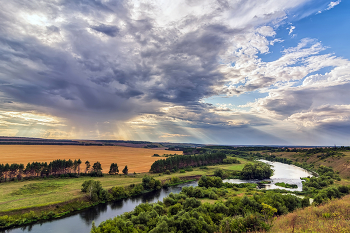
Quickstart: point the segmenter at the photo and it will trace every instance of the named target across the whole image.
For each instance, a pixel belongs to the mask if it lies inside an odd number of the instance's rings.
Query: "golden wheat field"
[[[22,163],[26,166],[27,162],[49,162],[56,159],[65,159],[67,160],[82,159],[81,170],[85,172],[85,161],[89,161],[92,166],[97,160],[101,163],[104,173],[108,173],[109,169],[111,163],[117,163],[121,174],[121,172],[125,165],[128,165],[129,173],[138,172],[136,173],[144,172],[148,172],[153,162],[159,159],[159,158],[151,156],[156,153],[160,155],[172,153],[166,150],[125,147],[119,146],[85,146],[63,145],[0,145],[0,164],[10,163]],[[177,152],[178,154],[182,152]]]

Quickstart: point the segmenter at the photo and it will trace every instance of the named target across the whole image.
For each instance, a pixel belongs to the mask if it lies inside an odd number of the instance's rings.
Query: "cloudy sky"
[[[1,2],[0,15],[0,135],[74,139],[114,139],[223,144],[324,145],[350,145],[350,25],[350,1],[346,0],[181,0],[172,1],[166,0],[38,0],[32,1],[13,0]]]

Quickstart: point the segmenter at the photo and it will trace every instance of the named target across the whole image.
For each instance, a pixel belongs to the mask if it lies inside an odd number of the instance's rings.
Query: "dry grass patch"
[[[335,200],[321,206],[317,207],[313,206],[303,209],[298,210],[292,213],[282,216],[278,217],[274,224],[274,225],[270,232],[293,232],[297,233],[302,232],[316,232],[321,233],[350,232],[350,194],[341,199]]]

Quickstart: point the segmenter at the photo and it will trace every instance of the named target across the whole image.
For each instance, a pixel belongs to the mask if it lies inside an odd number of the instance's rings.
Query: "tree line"
[[[25,178],[42,177],[55,177],[59,176],[64,177],[77,177],[80,175],[99,176],[103,176],[101,163],[97,161],[91,165],[89,161],[85,161],[85,168],[81,168],[82,161],[80,159],[76,160],[65,160],[57,159],[59,160],[54,160],[49,163],[45,162],[35,162],[29,163],[25,166],[22,164],[12,163],[14,164],[0,164],[0,182],[3,182],[17,180],[21,180]],[[112,175],[120,173],[119,171],[117,163],[111,163],[110,169],[108,173]],[[122,171],[126,176],[128,173],[128,168],[126,165]]]
[[[191,166],[192,167],[204,166],[209,165],[222,163],[223,161],[226,157],[226,155],[222,153],[212,153],[214,154],[210,154],[188,155],[179,155],[160,160],[155,161],[152,165],[150,171],[151,172],[159,173],[160,172],[164,172],[167,170],[175,170]]]

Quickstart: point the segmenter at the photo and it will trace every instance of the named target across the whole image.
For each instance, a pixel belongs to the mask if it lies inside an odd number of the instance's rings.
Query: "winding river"
[[[103,221],[133,210],[138,205],[145,202],[152,203],[163,200],[164,197],[168,196],[171,192],[175,193],[179,193],[184,186],[197,186],[197,182],[195,181],[184,184],[148,193],[138,197],[128,198],[128,199],[102,204],[86,209],[63,218],[49,221],[41,222],[26,226],[4,231],[7,233],[20,233],[24,232],[45,233],[86,233],[90,232],[93,220],[98,226]],[[312,174],[301,168],[291,165],[284,164],[276,162],[272,162],[261,160],[261,161],[272,165],[275,171],[270,180],[272,184],[263,185],[259,185],[260,188],[273,189],[282,188],[273,184],[279,182],[283,182],[291,184],[297,184],[299,189],[288,189],[286,190],[302,191],[302,184],[300,177],[312,176]],[[239,183],[243,183],[250,182],[257,183],[257,180],[242,180],[232,179],[230,180],[224,180],[224,182]]]

